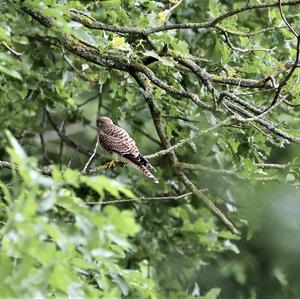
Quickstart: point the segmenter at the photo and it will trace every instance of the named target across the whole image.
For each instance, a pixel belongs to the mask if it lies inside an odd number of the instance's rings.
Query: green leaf
[[[276,278],[280,283],[281,285],[286,286],[288,285],[288,281],[286,276],[282,270],[278,267],[273,270],[273,273]]]
[[[219,237],[222,238],[232,240],[239,240],[242,238],[239,236],[235,235],[228,231],[223,231],[225,230],[221,231],[218,234]]]
[[[219,14],[219,6],[220,4],[218,0],[209,0],[209,7],[210,11],[214,17],[217,17]]]
[[[9,76],[15,79],[22,80],[22,78],[21,74],[17,71],[13,69],[0,65],[0,72],[4,73],[4,74]]]
[[[71,284],[76,282],[76,276],[69,265],[65,263],[57,263],[54,267],[54,268],[50,277],[50,282],[51,286],[65,293],[68,293],[68,290],[71,285]]]
[[[180,40],[179,41],[173,40],[172,43],[172,48],[176,51],[183,55],[188,55],[189,53],[189,48],[188,44],[184,41]]]
[[[121,5],[121,1],[119,0],[106,0],[102,1],[102,3],[103,7],[108,8],[114,9],[115,8],[119,8]]]
[[[3,41],[8,41],[6,42],[10,41],[10,38],[8,33],[4,28],[0,27],[0,42]]]
[[[214,299],[218,298],[219,294],[221,293],[221,289],[219,288],[214,288],[212,289],[203,296],[201,296],[198,298],[205,299]]]

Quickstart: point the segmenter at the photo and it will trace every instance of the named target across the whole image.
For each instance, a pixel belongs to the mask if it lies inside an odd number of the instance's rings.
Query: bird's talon
[[[109,161],[111,162],[106,163],[107,167],[107,169],[109,169],[114,168],[116,163],[115,162],[114,160]]]

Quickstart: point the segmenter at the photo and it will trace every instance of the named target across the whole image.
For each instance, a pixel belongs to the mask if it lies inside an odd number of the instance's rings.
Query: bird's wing
[[[125,130],[119,127],[118,126],[116,132],[114,132],[113,136],[115,136],[116,141],[119,151],[113,150],[125,158],[138,165],[141,165],[153,170],[156,171],[154,167],[149,163],[149,161],[140,154],[135,142]]]
[[[139,152],[137,147],[134,141],[125,130],[119,127],[115,126],[114,129],[109,132],[109,133],[102,137],[102,142],[107,150],[113,151],[122,156],[127,155],[132,156],[133,158],[138,156]]]

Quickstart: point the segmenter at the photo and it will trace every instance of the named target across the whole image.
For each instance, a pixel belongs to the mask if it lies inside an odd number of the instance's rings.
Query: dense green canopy
[[[0,14],[0,284],[1,298],[171,298],[300,298],[300,237],[299,230],[300,208],[299,196],[300,176],[299,152],[300,134],[300,71],[300,0],[287,1],[171,0],[162,1],[138,0],[69,1],[63,0],[1,1]],[[110,170],[105,165],[109,158],[97,144],[96,118],[101,115],[107,116],[130,133],[141,151],[158,171],[154,174],[161,182],[155,185],[132,168],[118,164]]]

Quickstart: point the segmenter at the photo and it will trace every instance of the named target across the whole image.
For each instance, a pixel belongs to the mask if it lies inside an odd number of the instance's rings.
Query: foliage
[[[299,294],[299,182],[300,176],[298,159],[300,138],[299,128],[299,60],[300,1],[223,1],[211,0],[171,1],[128,0],[82,1],[27,0],[23,1],[4,1],[0,8],[0,122],[0,288],[2,298],[68,297],[73,298],[297,298]],[[95,167],[108,161],[101,149],[91,167],[93,175],[81,173],[93,150],[96,137],[95,123],[98,115],[107,115],[131,134],[143,154],[155,153],[151,160],[161,184],[154,186],[129,167],[117,167],[111,170]],[[171,145],[178,145],[174,152],[159,153]]]

